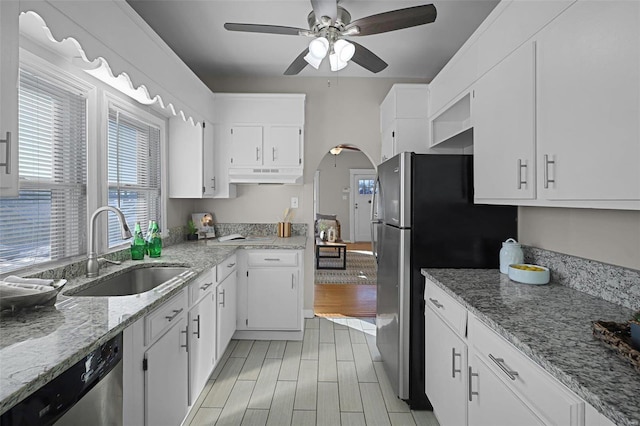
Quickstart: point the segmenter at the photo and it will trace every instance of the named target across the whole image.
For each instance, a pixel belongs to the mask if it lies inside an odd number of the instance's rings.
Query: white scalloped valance
[[[73,60],[74,64],[144,104],[157,104],[170,112],[194,123],[213,119],[213,94],[148,25],[136,13],[125,1],[115,0],[60,1],[56,0],[37,1],[21,0],[20,5],[21,9],[20,24],[21,32],[26,32],[41,42],[46,40],[50,48]]]

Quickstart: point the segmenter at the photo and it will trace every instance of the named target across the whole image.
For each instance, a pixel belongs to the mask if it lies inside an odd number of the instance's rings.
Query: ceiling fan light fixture
[[[329,57],[330,61],[330,65],[331,71],[335,72],[341,70],[346,67],[348,63],[346,61],[342,61],[337,53],[331,53]]]
[[[310,65],[316,69],[319,69],[319,67],[323,59],[324,58],[319,58],[315,56],[310,52],[304,56],[304,60]]]
[[[338,146],[331,148],[329,152],[333,155],[338,155],[342,152],[343,148]]]
[[[347,62],[352,59],[355,53],[355,45],[343,39],[338,39],[334,44],[334,50],[337,55],[342,62]]]
[[[309,53],[321,60],[325,57],[329,49],[329,41],[324,37],[318,37],[314,39],[309,43]]]

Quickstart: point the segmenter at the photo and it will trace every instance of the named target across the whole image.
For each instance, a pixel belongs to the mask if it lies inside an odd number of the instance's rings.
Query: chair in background
[[[340,222],[335,214],[323,214],[317,213],[316,218],[314,224],[314,231],[315,237],[320,238],[320,232],[324,230],[324,231],[328,231],[332,227],[336,230],[336,241],[341,241],[341,229]]]

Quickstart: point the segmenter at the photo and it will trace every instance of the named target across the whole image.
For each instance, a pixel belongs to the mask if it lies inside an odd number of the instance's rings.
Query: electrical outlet
[[[291,197],[291,203],[290,207],[293,208],[298,208],[298,197]]]

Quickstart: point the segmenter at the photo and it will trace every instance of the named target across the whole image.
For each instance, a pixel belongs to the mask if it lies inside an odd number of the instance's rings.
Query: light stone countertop
[[[14,314],[4,312],[0,317],[0,415],[70,367],[94,349],[122,331],[129,325],[164,302],[190,283],[202,272],[220,263],[240,248],[245,249],[305,249],[307,236],[296,236],[289,238],[276,238],[269,244],[214,245],[208,240],[186,242],[164,248],[159,259],[146,258],[141,261],[126,260],[120,265],[107,265],[101,267],[99,279],[105,279],[115,272],[135,266],[154,264],[166,266],[188,266],[195,274],[191,277],[177,281],[175,285],[161,293],[153,290],[136,295],[113,297],[70,297],[65,295],[69,290],[83,286],[96,280],[83,277],[67,278],[68,282],[59,297],[56,306],[20,311]]]
[[[491,328],[502,336],[562,383],[619,426],[640,425],[640,404],[638,400],[640,389],[640,375],[631,364],[621,359],[602,342],[592,336],[592,322],[598,320],[625,322],[632,317],[632,310],[559,284],[537,286],[515,283],[497,270],[453,269],[422,269],[422,274],[444,290]]]

